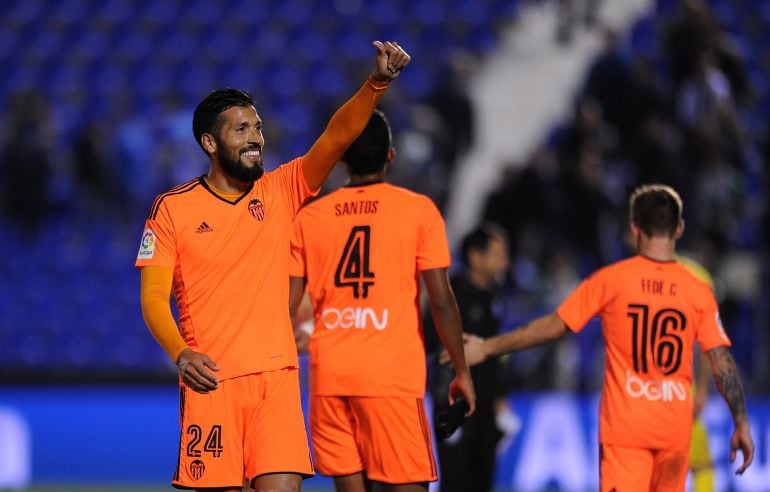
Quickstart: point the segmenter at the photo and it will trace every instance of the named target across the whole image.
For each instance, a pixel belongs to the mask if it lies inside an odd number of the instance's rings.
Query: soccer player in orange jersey
[[[730,461],[734,462],[738,449],[743,453],[743,462],[736,472],[741,475],[753,460],[754,446],[750,433],[742,387],[737,369],[729,350],[730,342],[721,325],[716,301],[709,285],[696,277],[675,259],[675,243],[684,230],[681,198],[672,188],[662,185],[646,185],[635,189],[630,198],[630,231],[639,255],[602,268],[581,283],[553,313],[539,318],[521,328],[499,336],[483,339],[470,335],[466,336],[466,358],[471,365],[491,356],[534,346],[561,338],[569,330],[577,333],[595,315],[601,318],[605,346],[605,375],[600,406],[599,425],[601,491],[684,491],[688,468],[688,459],[693,420],[693,404],[691,392],[694,341],[707,356],[716,385],[732,413],[735,429],[730,442]]]
[[[141,307],[148,329],[179,368],[181,437],[178,464],[172,483],[177,488],[240,491],[245,481],[256,490],[299,491],[302,479],[313,474],[300,399],[297,356],[288,309],[289,241],[292,221],[305,199],[317,193],[325,178],[351,142],[360,134],[388,85],[410,61],[409,55],[395,42],[376,42],[375,69],[357,93],[334,114],[324,132],[306,154],[270,172],[263,172],[262,151],[265,144],[261,121],[250,94],[234,89],[215,90],[198,105],[193,116],[193,134],[211,162],[209,172],[158,196],[152,205],[142,238],[135,266],[141,269]],[[179,312],[178,327],[171,313],[169,301],[172,288]]]
[[[375,111],[365,129],[343,156],[350,178],[347,185],[305,206],[297,216],[291,242],[291,310],[296,312],[306,285],[314,310],[315,327],[309,341],[310,365],[310,428],[316,467],[321,474],[333,476],[337,491],[364,492],[377,483],[386,491],[427,491],[428,482],[437,480],[437,471],[432,449],[430,429],[423,402],[426,380],[426,363],[420,312],[420,279],[424,282],[436,328],[457,373],[449,389],[450,401],[461,395],[469,404],[468,416],[475,410],[475,394],[469,369],[464,358],[460,315],[447,277],[450,257],[444,222],[436,206],[428,197],[385,183],[387,166],[394,158],[389,124],[381,112]]]

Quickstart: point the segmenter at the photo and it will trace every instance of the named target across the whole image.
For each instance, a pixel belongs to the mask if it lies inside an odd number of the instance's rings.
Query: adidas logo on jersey
[[[212,232],[215,230],[212,228],[204,221],[199,226],[196,230],[195,232],[197,233],[201,233]]]

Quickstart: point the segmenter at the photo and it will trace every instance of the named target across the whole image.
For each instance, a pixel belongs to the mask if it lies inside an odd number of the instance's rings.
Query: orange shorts
[[[675,452],[671,451],[624,447],[602,444],[600,448],[600,491],[605,492],[648,491],[663,492],[684,492],[688,471],[689,455],[688,451]]]
[[[186,387],[180,387],[180,413],[181,433],[178,465],[172,484],[176,488],[241,487],[245,478],[251,479],[264,474],[278,472],[299,474],[310,477],[314,474],[301,404],[298,373],[297,369],[283,369],[219,381],[219,389],[206,394],[200,394]]]
[[[432,450],[431,433],[425,413],[423,399],[411,397],[345,397],[312,395],[310,399],[309,421],[316,467],[321,474],[332,476],[342,476],[364,471],[369,480],[390,484],[423,483],[437,480],[437,469]]]

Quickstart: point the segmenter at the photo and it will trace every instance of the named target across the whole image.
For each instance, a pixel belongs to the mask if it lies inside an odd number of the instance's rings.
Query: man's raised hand
[[[378,41],[372,41],[377,50],[375,69],[372,74],[373,78],[378,81],[385,82],[392,80],[398,77],[402,69],[410,62],[411,58],[395,41],[388,41],[384,42]]]

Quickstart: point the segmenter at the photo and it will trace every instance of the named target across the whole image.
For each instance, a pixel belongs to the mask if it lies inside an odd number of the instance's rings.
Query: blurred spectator
[[[54,171],[52,161],[53,143],[53,130],[48,104],[40,93],[32,91],[17,94],[11,99],[0,154],[0,169],[4,214],[29,232],[35,230],[52,210],[49,186]]]
[[[475,108],[469,95],[467,85],[474,68],[474,61],[471,55],[464,52],[456,51],[450,57],[447,69],[440,73],[440,80],[434,92],[429,95],[427,99],[428,104],[434,108],[443,121],[443,127],[447,134],[444,140],[444,148],[440,150],[443,157],[442,162],[447,166],[447,173],[450,177],[457,162],[473,144],[475,139]]]
[[[702,0],[682,0],[678,14],[663,29],[663,48],[666,55],[673,86],[674,93],[678,93],[681,84],[698,70],[701,54],[705,52],[713,56],[719,69],[726,73],[733,91],[737,99],[742,101],[748,93],[747,75],[735,47],[725,32],[721,30],[717,19],[707,4]]]
[[[598,10],[600,6],[601,0],[558,0],[558,13],[556,37],[557,42],[563,45],[569,44],[572,40],[574,35],[574,31],[582,24],[587,28],[592,28],[597,24],[598,16]]]
[[[79,203],[84,213],[92,213],[108,211],[110,215],[117,213],[123,215],[127,212],[128,200],[124,184],[112,167],[115,164],[111,158],[111,142],[104,124],[94,121],[84,125],[80,132],[76,135],[73,147],[73,165],[75,173],[75,177],[80,189],[80,198]]]
[[[717,134],[720,129],[719,120],[722,114],[730,110],[732,106],[732,95],[729,82],[726,77],[714,63],[713,56],[709,51],[701,51],[697,56],[695,65],[691,74],[683,80],[678,96],[678,113],[682,122],[689,127],[699,128],[705,134]]]
[[[389,172],[391,182],[429,196],[436,204],[439,209],[443,210],[449,183],[448,167],[444,150],[449,147],[450,132],[447,130],[446,123],[434,108],[426,104],[416,104],[411,109],[407,127],[399,131],[394,147],[398,150],[396,163]]]
[[[719,152],[738,167],[742,166],[745,152],[742,131],[729,82],[725,76],[714,63],[713,56],[707,52],[700,52],[693,74],[683,82],[677,101],[679,118],[684,126],[695,160],[701,160],[708,157],[703,155],[702,148]]]
[[[508,389],[503,379],[499,360],[491,360],[472,368],[471,372],[476,391],[476,412],[449,439],[436,442],[441,472],[440,491],[445,492],[487,492],[492,490],[497,443],[503,435],[516,431],[515,419],[504,397]],[[461,248],[463,270],[451,278],[451,286],[457,300],[464,332],[486,337],[497,335],[501,324],[493,312],[493,303],[505,281],[510,265],[507,235],[504,230],[495,225],[487,223],[472,230],[462,239]],[[430,367],[429,389],[434,407],[434,423],[438,415],[448,409],[448,385],[455,376],[450,365],[441,366],[434,360]],[[431,316],[426,316],[424,320],[426,339],[426,347],[430,352],[441,349]]]
[[[121,164],[117,169],[121,180],[126,183],[128,190],[128,196],[131,209],[141,215],[145,213],[146,203],[151,201],[158,192],[163,189],[162,171],[157,164],[157,148],[159,143],[157,138],[156,123],[160,119],[159,115],[153,113],[152,108],[147,108],[147,115],[140,115],[139,113],[129,114],[115,127],[114,144],[115,155]]]
[[[570,245],[586,265],[582,268],[597,264],[604,256],[600,233],[604,215],[611,212],[610,201],[604,189],[603,152],[611,154],[614,147],[613,132],[601,122],[601,109],[593,99],[582,99],[576,111],[576,119],[558,136],[556,145],[559,159],[555,160],[553,150],[546,148],[537,149],[522,170],[510,165],[499,187],[490,193],[483,208],[482,219],[495,222],[506,228],[512,239],[512,254],[515,259],[523,252],[522,241],[531,241],[541,235],[545,245],[534,248],[538,255],[537,262],[542,261],[543,247],[556,242]]]
[[[184,182],[191,176],[204,174],[208,169],[201,155],[200,149],[190,138],[191,129],[189,120],[194,108],[185,108],[175,93],[169,93],[164,96],[164,105],[161,117],[156,127],[158,143],[157,156],[158,180],[160,189],[167,189]]]
[[[658,113],[649,113],[641,122],[640,127],[635,137],[628,147],[632,162],[636,169],[638,182],[657,182],[668,183],[677,189],[688,190],[690,186],[686,186],[687,168],[681,161],[681,135],[673,123]],[[687,192],[683,191],[684,196],[690,196]]]
[[[682,0],[679,11],[664,27],[663,36],[663,48],[667,59],[669,71],[673,84],[673,91],[677,92],[681,83],[693,74],[699,54],[703,52],[713,52],[716,48],[717,39],[722,35],[715,17],[706,4],[700,0]]]
[[[640,105],[635,104],[633,97],[629,97],[632,93],[635,82],[632,66],[622,52],[618,33],[615,29],[607,28],[604,32],[604,50],[593,62],[589,68],[586,83],[585,94],[595,99],[601,106],[603,114],[607,121],[617,129],[621,136],[627,136],[632,130],[636,111]]]
[[[498,224],[506,230],[512,242],[511,246],[513,258],[518,256],[522,249],[519,242],[533,235],[532,229],[545,229],[556,220],[561,206],[560,195],[557,188],[557,165],[554,155],[549,149],[542,147],[534,152],[527,163],[523,167],[513,164],[508,166],[500,180],[500,185],[490,193],[483,208],[482,220]]]
[[[763,184],[762,189],[765,190],[761,223],[762,239],[762,243],[764,246],[764,251],[770,251],[770,125],[766,125],[763,147],[763,157],[762,161],[763,165],[762,173],[763,179]],[[770,280],[770,254],[765,256],[768,258],[767,267],[768,280]]]
[[[725,255],[736,246],[738,223],[739,217],[743,215],[743,196],[744,192],[741,173],[728,163],[716,152],[705,153],[697,172],[692,178],[694,183],[694,201],[690,214],[692,227],[697,231],[701,231],[714,240],[719,248],[718,253]]]
[[[559,223],[565,240],[572,244],[581,264],[580,271],[603,263],[605,257],[602,246],[602,225],[604,216],[612,211],[611,204],[604,190],[602,156],[594,147],[586,146],[578,151],[577,160],[574,166],[567,169],[561,174],[561,189],[565,202],[571,205],[561,211]]]
[[[575,105],[572,119],[563,130],[558,139],[557,146],[559,163],[563,173],[572,171],[578,164],[584,151],[588,150],[596,153],[603,158],[612,156],[617,150],[617,135],[615,129],[608,124],[604,118],[603,107],[596,99],[586,95],[581,95]]]

